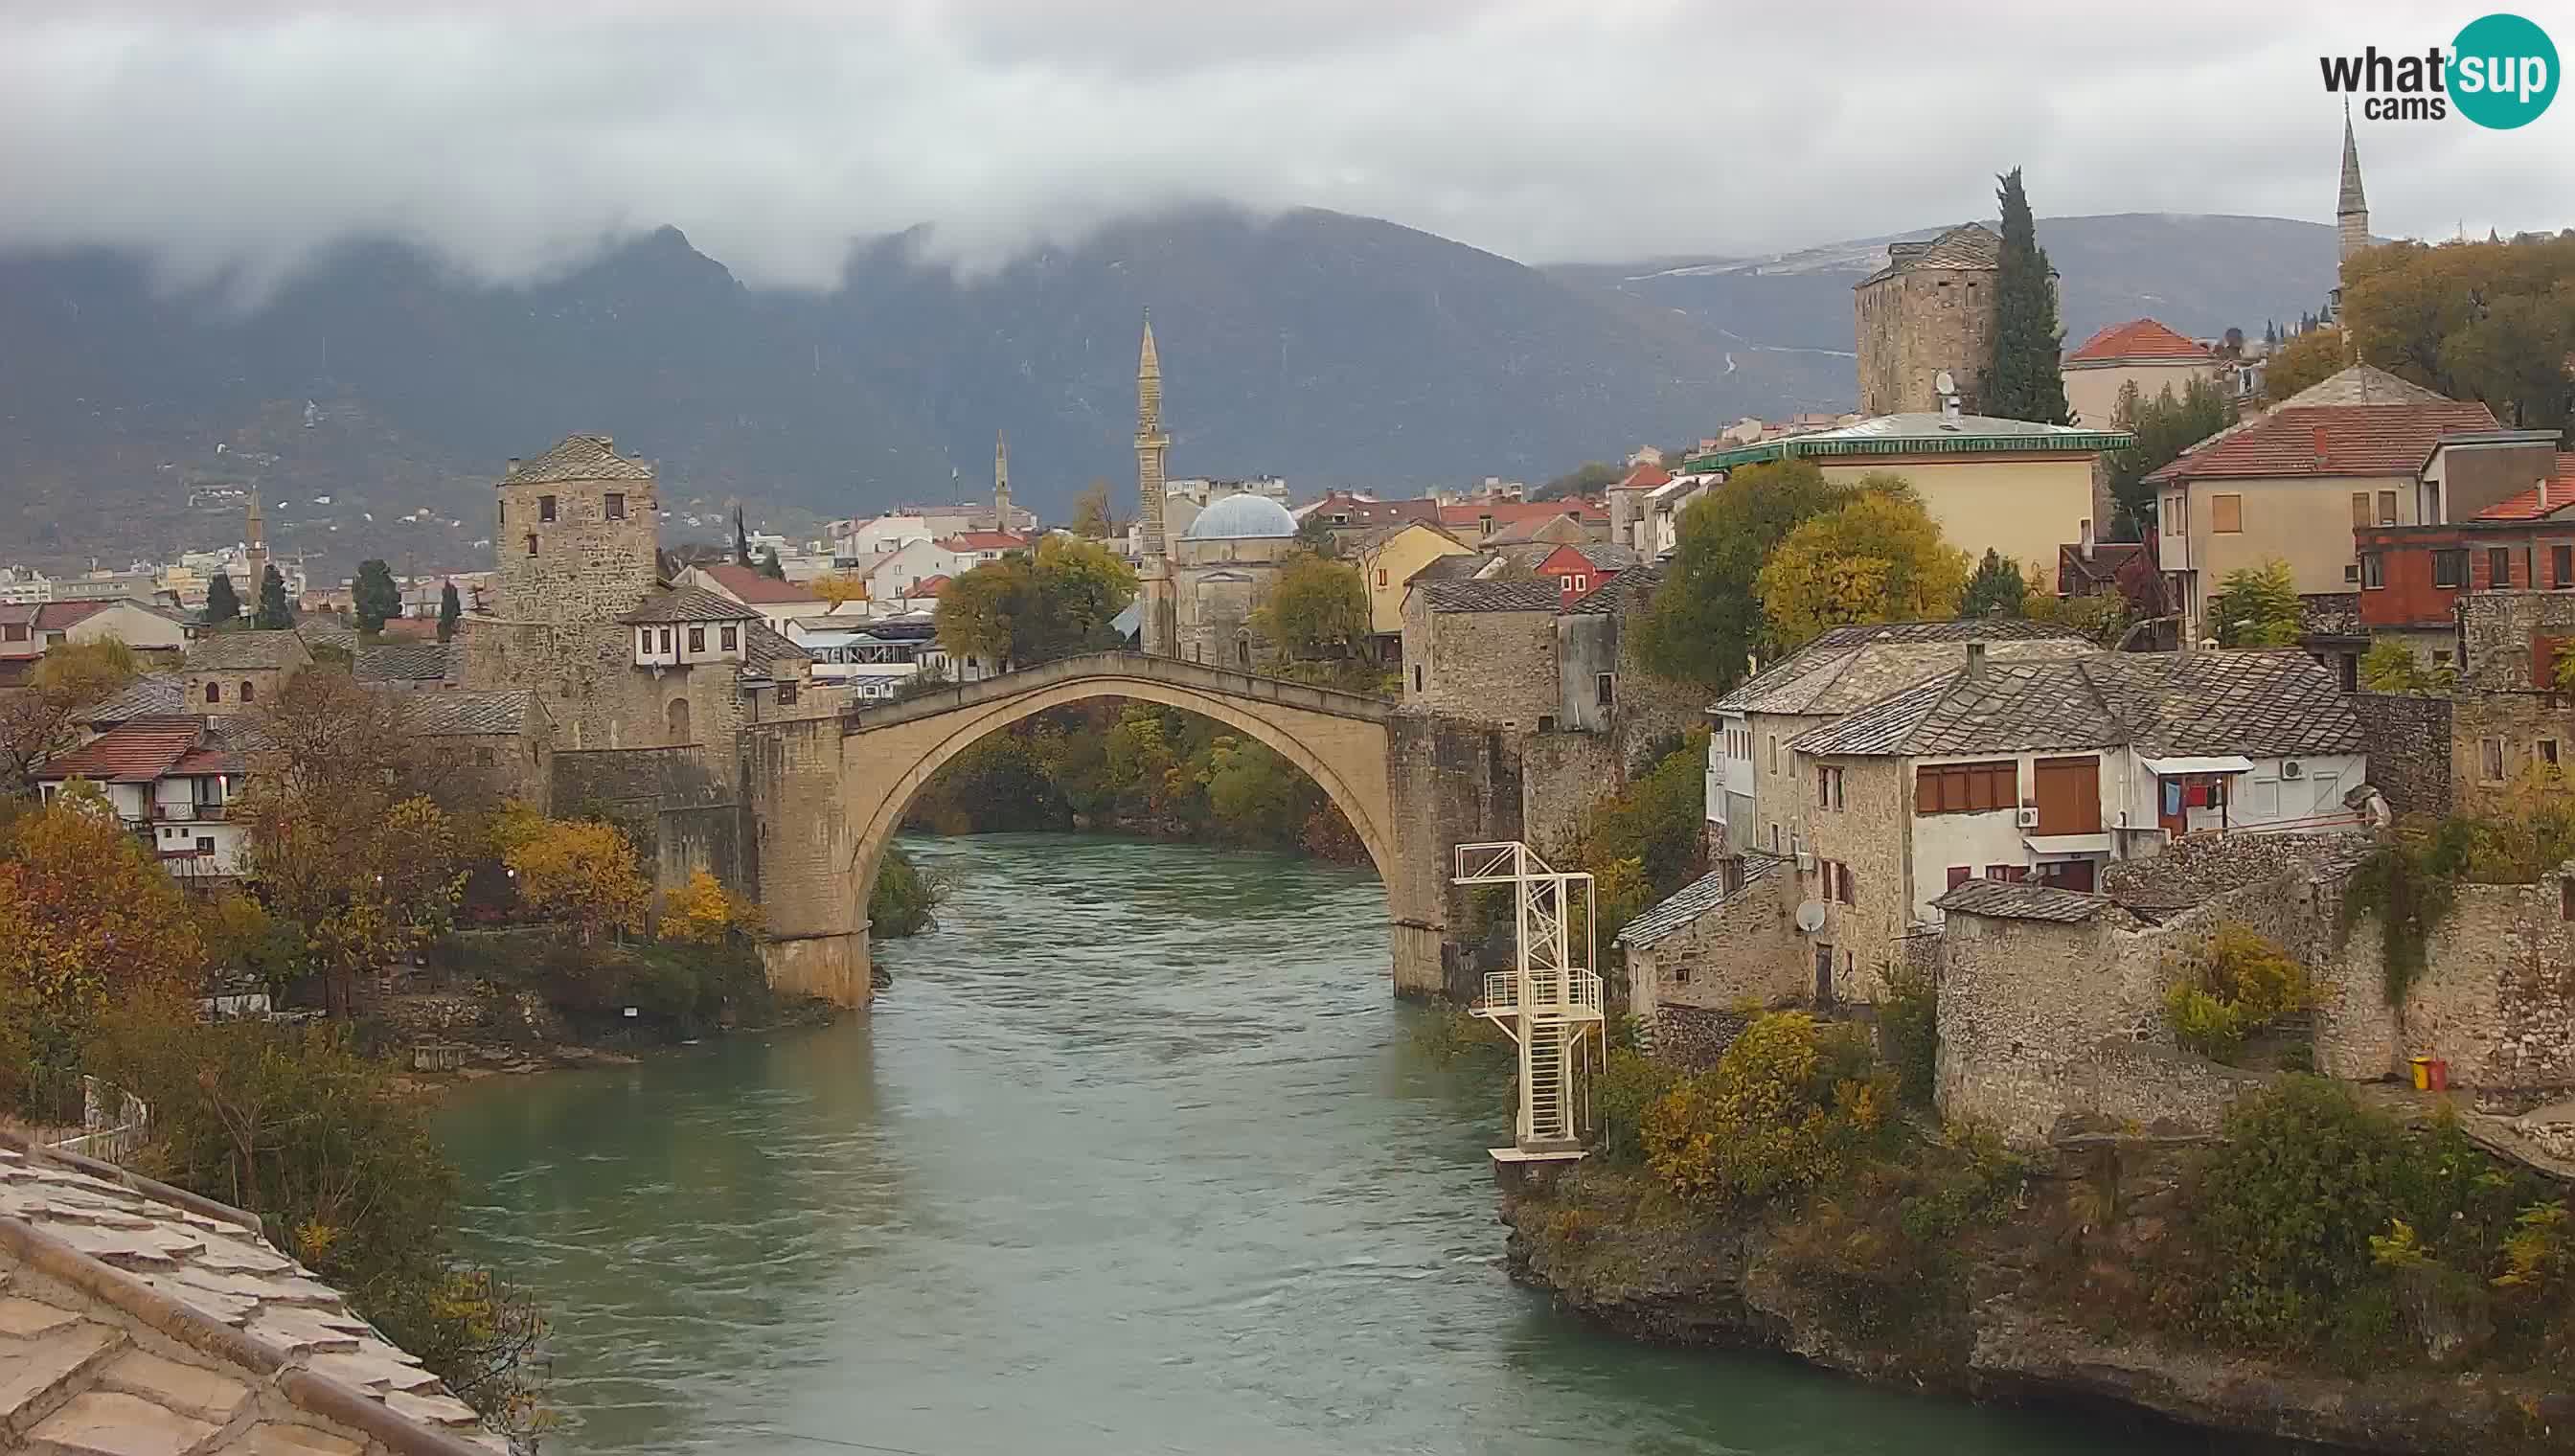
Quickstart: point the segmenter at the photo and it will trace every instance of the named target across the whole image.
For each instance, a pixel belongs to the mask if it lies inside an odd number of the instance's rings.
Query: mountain
[[[1542,270],[1386,222],[1306,209],[1265,219],[1207,206],[1136,220],[971,278],[924,261],[910,234],[860,244],[828,295],[752,290],[670,228],[628,242],[567,275],[519,287],[482,287],[410,247],[365,241],[333,249],[249,312],[212,291],[167,292],[136,259],[95,251],[0,257],[0,555],[55,566],[80,555],[122,560],[238,538],[239,510],[219,488],[257,484],[267,496],[273,541],[342,571],[368,554],[421,570],[470,568],[485,561],[490,482],[504,457],[532,455],[573,430],[605,432],[662,464],[666,507],[711,517],[734,498],[788,526],[988,488],[993,432],[1008,430],[1020,499],[1056,515],[1092,477],[1130,483],[1138,317],[1154,307],[1176,476],[1285,474],[1299,492],[1346,484],[1399,490],[1499,475],[1541,478],[1636,444],[1691,439],[1745,414],[1845,408],[1852,394],[1848,286],[1883,258],[1883,239],[1775,258]],[[2267,219],[2133,217],[2049,220],[2041,226],[2065,281],[2069,327],[2148,312],[2195,333],[2311,307],[2331,270],[2331,230]]]

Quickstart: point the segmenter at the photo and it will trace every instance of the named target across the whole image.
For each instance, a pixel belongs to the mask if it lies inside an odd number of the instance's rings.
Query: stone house
[[[1553,582],[1515,581],[1420,581],[1406,595],[1402,611],[1403,706],[1408,709],[1452,715],[1529,730],[1558,712],[1559,686],[1555,647],[1559,594]]]
[[[1190,661],[1247,671],[1266,669],[1276,661],[1279,651],[1260,630],[1258,615],[1274,593],[1279,569],[1298,547],[1296,521],[1282,504],[1261,494],[1239,493],[1223,496],[1195,516],[1173,545],[1169,565],[1175,609],[1175,654]]]
[[[1425,497],[1383,502],[1358,494],[1335,490],[1291,512],[1300,527],[1319,519],[1338,551],[1349,552],[1374,539],[1388,538],[1401,527],[1417,522],[1448,533],[1440,524],[1438,501]],[[1391,578],[1397,599],[1394,609],[1399,612],[1400,575]]]
[[[1654,555],[1650,539],[1641,529],[1646,513],[1646,503],[1652,493],[1672,480],[1671,474],[1663,468],[1659,451],[1654,451],[1651,458],[1634,461],[1627,475],[1609,487],[1604,494],[1609,521],[1609,543],[1643,555]]]
[[[2095,516],[2095,470],[2101,453],[2131,445],[2133,437],[2108,427],[2065,427],[1966,414],[1908,413],[1871,417],[1851,426],[1711,452],[1686,462],[1688,472],[1728,472],[1750,465],[1796,458],[1812,462],[1828,480],[1852,485],[1871,475],[1892,474],[1909,482],[1929,516],[1951,544],[1992,549],[2036,576],[2036,590],[2057,590],[2048,578],[2062,544],[2083,539]]]
[[[1410,519],[1358,536],[1350,552],[1369,602],[1369,631],[1378,644],[1380,661],[1395,659],[1401,642],[1403,601],[1416,575],[1432,562],[1446,557],[1470,557],[1474,554],[1445,529],[1428,520]]]
[[[2118,395],[2133,383],[2142,402],[2154,402],[2167,388],[2178,401],[2194,379],[2216,383],[2220,365],[2213,351],[2148,317],[2105,327],[2065,355],[2061,368],[2063,389],[2075,424],[2097,427],[2114,427]]]
[[[314,662],[305,640],[294,630],[225,632],[204,637],[191,646],[177,673],[190,711],[220,717],[254,710],[263,702],[273,702],[288,680]]]
[[[109,600],[0,604],[0,661],[38,657],[55,644],[113,640],[122,642],[148,662],[175,659],[189,643],[186,630],[176,617],[131,600]]]
[[[1888,263],[1853,287],[1859,412],[1869,416],[1942,411],[1946,402],[1938,377],[1947,372],[1960,408],[1972,413],[1983,401],[1997,306],[2001,237],[1979,222],[1953,227],[1928,240],[1899,241],[1888,246]]]
[[[243,828],[229,814],[246,772],[245,760],[214,720],[204,715],[142,716],[125,721],[76,747],[48,758],[32,775],[49,803],[74,778],[97,784],[127,828],[145,840],[166,869],[183,879],[228,878],[242,873]]]
[[[406,696],[404,723],[421,754],[433,765],[431,795],[450,809],[516,800],[542,813],[551,812],[552,732],[540,696],[531,690],[482,691],[458,689]]]
[[[2494,429],[2494,419],[2484,404],[2455,402],[2368,366],[2354,366],[2293,397],[2262,418],[2221,432],[2145,478],[2158,494],[2157,555],[2194,642],[2216,636],[2206,610],[2228,574],[2279,559],[2289,565],[2299,594],[2309,596],[2372,591],[2353,537],[2339,529],[2421,525],[2449,509],[2424,496],[2422,470],[2444,435]]]
[[[1558,545],[1535,564],[1531,575],[1557,583],[1561,606],[1568,609],[1579,600],[1604,587],[1623,570],[1637,566],[1640,560],[1632,550],[1615,544],[1586,543]]]

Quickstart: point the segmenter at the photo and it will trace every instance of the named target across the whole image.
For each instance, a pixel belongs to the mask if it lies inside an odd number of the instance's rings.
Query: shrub
[[[945,878],[922,869],[900,845],[889,846],[881,862],[876,883],[870,894],[871,935],[883,937],[910,937],[937,926],[936,910],[950,888]]]
[[[2239,1050],[2243,1039],[2311,1006],[2314,996],[2305,967],[2251,927],[2231,922],[2218,927],[2203,950],[2186,965],[2183,976],[2168,990],[2165,1001],[2167,1019],[2182,1045],[2213,1059],[2225,1060]]]
[[[1633,1164],[1644,1160],[1642,1126],[1648,1109],[1680,1080],[1678,1069],[1634,1048],[1612,1046],[1593,1091],[1593,1103],[1599,1123],[1598,1155],[1614,1163]]]
[[[1648,1106],[1640,1134],[1649,1168],[1679,1197],[1710,1206],[1757,1203],[1836,1179],[1854,1154],[1884,1130],[1894,1091],[1892,1075],[1872,1071],[1867,1046],[1847,1027],[1828,1027],[1802,1012],[1773,1012],[1754,1018],[1710,1071],[1683,1080]]]
[[[1898,1095],[1913,1105],[1929,1106],[1935,1091],[1937,1047],[1937,985],[1928,971],[1906,966],[1886,969],[1888,993],[1880,1005],[1878,1022],[1885,1059],[1896,1075]]]
[[[763,916],[759,904],[729,890],[707,869],[695,870],[687,883],[666,895],[663,913],[656,926],[656,935],[663,940],[695,944],[718,944],[735,934],[756,931]]]

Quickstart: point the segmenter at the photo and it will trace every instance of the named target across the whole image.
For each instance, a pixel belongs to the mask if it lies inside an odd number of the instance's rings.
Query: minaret
[[[245,548],[246,570],[249,579],[241,599],[247,604],[255,606],[264,582],[269,559],[264,537],[264,524],[258,486],[254,483],[249,488]]]
[[[1176,655],[1177,620],[1164,527],[1166,491],[1166,454],[1170,442],[1161,425],[1162,375],[1148,308],[1145,314],[1138,380],[1139,413],[1135,445],[1139,476],[1140,592],[1143,609],[1140,636],[1145,652],[1167,656]]]
[[[2355,255],[2370,246],[2369,218],[2349,108],[2346,102],[2345,134],[2342,154],[2339,195],[2337,208],[2338,262],[2344,265]]]
[[[1007,443],[1005,434],[997,432],[995,467],[995,531],[1009,532],[1015,529],[1013,524],[1014,510],[1008,473]]]

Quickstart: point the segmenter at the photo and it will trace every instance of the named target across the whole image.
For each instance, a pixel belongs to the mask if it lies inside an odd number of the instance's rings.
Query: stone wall
[[[1788,794],[1802,790],[1807,844],[1817,859],[1814,871],[1788,871],[1802,898],[1822,904],[1826,921],[1812,942],[1832,947],[1834,999],[1869,1003],[1882,998],[1886,968],[1901,960],[1912,919],[1912,890],[1905,865],[1913,801],[1904,760],[1894,758],[1846,758],[1830,763],[1843,771],[1840,807],[1816,806],[1812,775],[1818,764],[1807,759],[1808,775],[1803,785],[1783,773],[1776,780]],[[1842,903],[1827,892],[1821,861],[1827,858],[1850,866],[1851,903]]]
[[[2575,701],[2561,694],[2524,691],[2461,692],[2451,702],[2448,738],[2451,804],[2457,811],[2489,815],[2510,813],[2517,805],[2516,782],[2529,770],[2554,758],[2561,765],[2575,767]]]
[[[1627,953],[1631,996],[1641,1011],[1655,1016],[1672,1007],[1725,1011],[1807,1003],[1814,984],[1809,948],[1794,926],[1793,913],[1799,891],[1795,875],[1781,871],[1753,880],[1709,911],[1650,946],[1630,947]]]
[[[1655,1057],[1688,1071],[1713,1066],[1752,1019],[1751,1012],[1731,1009],[1722,1010],[1682,1005],[1663,1005],[1652,1023],[1650,1038]]]
[[[1527,838],[1521,818],[1523,798],[1521,736],[1495,728],[1408,713],[1396,716],[1386,725],[1389,798],[1396,809],[1394,863],[1386,887],[1396,916],[1390,929],[1399,994],[1443,994],[1458,1001],[1471,998],[1480,988],[1473,946],[1451,928],[1470,925],[1466,892],[1452,884],[1455,844]],[[1440,907],[1435,918],[1404,907]]]
[[[1936,412],[1943,408],[1933,386],[1938,370],[1951,370],[1962,397],[1962,412],[1979,413],[1995,318],[1997,274],[1991,270],[1916,267],[1854,291],[1860,414],[1872,416],[1906,412]]]
[[[552,811],[567,816],[606,814],[649,842],[643,846],[654,863],[657,888],[668,890],[684,883],[701,867],[738,890],[757,891],[757,877],[744,852],[743,805],[733,778],[710,769],[705,754],[695,747],[562,749],[552,755]]]
[[[2527,885],[2463,884],[2426,944],[2427,969],[2411,984],[2401,1008],[2385,1002],[2382,943],[2375,916],[2356,917],[2328,972],[2319,976],[2316,1053],[2319,1070],[2359,1080],[2408,1075],[2410,1057],[2421,1055],[2446,1059],[2452,1086],[2523,1094],[2575,1088],[2575,928],[2565,876],[2553,874]]]
[[[2462,652],[2461,688],[2491,690],[2530,690],[2538,686],[2532,673],[2532,646],[2535,638],[2575,639],[2575,594],[2546,591],[2490,591],[2465,594],[2456,603]]]
[[[2452,810],[2452,703],[2444,698],[2359,693],[2345,700],[2363,728],[2370,782],[2380,790],[2395,811],[2444,815]]]
[[[1560,730],[1516,735],[1521,767],[1521,822],[1524,839],[1550,858],[1567,854],[1586,834],[1594,807],[1602,796],[1616,791],[1624,781],[1613,737],[1604,733]]]
[[[1403,708],[1534,730],[1540,719],[1558,715],[1555,614],[1551,611],[1509,612],[1430,612],[1424,593],[1416,590],[1406,597],[1403,640]]]

